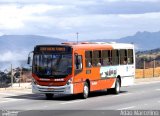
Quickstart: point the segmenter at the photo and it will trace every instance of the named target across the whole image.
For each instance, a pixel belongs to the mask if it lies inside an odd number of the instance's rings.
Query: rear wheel
[[[52,99],[54,94],[48,93],[46,94],[44,95],[46,95],[46,99],[49,100],[51,100]]]
[[[120,79],[118,78],[116,79],[115,88],[113,88],[113,93],[115,94],[119,94],[120,92]]]
[[[87,82],[84,83],[83,91],[82,98],[85,99],[88,97],[89,93],[89,87]]]

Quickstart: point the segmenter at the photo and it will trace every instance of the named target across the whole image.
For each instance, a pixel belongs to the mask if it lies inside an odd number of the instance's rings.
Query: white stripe
[[[0,103],[5,103],[9,102],[20,101],[25,100],[23,99],[9,99],[11,98],[7,99],[7,97],[5,101],[0,101]]]
[[[17,94],[7,93],[0,93],[1,95],[5,95],[14,96]]]
[[[116,109],[119,110],[125,110],[135,108],[135,106],[131,106],[129,107],[122,108],[120,109]]]
[[[76,101],[69,102],[59,103],[61,104],[68,104],[80,102],[83,102],[85,100],[80,100]]]
[[[155,89],[156,91],[160,91],[160,89]]]

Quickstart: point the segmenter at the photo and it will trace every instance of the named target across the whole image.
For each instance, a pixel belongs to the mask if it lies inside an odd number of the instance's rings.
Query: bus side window
[[[98,65],[98,67],[101,66],[101,50],[94,50],[93,53],[92,60],[93,66],[97,67]]]
[[[120,52],[120,64],[123,65],[127,64],[127,50],[125,49],[121,49]]]
[[[133,58],[133,49],[128,49],[128,57],[127,61],[128,59],[128,64],[133,64],[134,63]]]
[[[111,51],[109,50],[102,50],[102,65],[105,66],[111,65],[111,61],[112,63],[111,58]]]
[[[92,67],[92,51],[86,51],[85,54],[85,64],[87,68]]]

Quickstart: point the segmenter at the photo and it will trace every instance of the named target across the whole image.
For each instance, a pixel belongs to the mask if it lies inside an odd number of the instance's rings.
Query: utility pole
[[[78,43],[78,39],[79,33],[78,32],[76,33],[77,37],[77,45]]]
[[[144,58],[144,62],[143,73],[143,78],[145,78],[145,60]]]
[[[12,63],[11,65],[11,87],[13,87],[13,80],[12,69]]]
[[[153,77],[155,77],[155,58],[153,61]]]

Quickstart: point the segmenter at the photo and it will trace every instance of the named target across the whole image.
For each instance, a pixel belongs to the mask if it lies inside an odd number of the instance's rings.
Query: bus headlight
[[[32,79],[32,83],[36,85],[37,84],[35,79],[33,77]]]
[[[72,82],[72,78],[71,78],[67,81],[67,85],[70,85]]]

